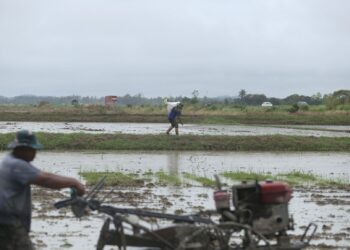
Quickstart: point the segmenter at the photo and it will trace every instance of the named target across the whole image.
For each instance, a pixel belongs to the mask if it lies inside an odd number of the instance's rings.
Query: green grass
[[[144,180],[139,178],[138,177],[137,175],[133,174],[126,174],[119,172],[81,172],[79,173],[86,181],[87,185],[93,185],[97,183],[102,177],[106,176],[105,183],[105,185],[112,186],[139,186],[144,184]]]
[[[154,174],[152,170],[149,170],[145,172],[144,171],[143,176],[149,177],[152,177]]]
[[[157,185],[172,186],[180,186],[182,183],[178,176],[168,174],[163,171],[159,171],[154,173],[149,170],[143,174],[142,173],[142,177],[136,174],[131,173],[127,174],[120,172],[82,172],[78,173],[87,181],[87,185],[93,185],[97,183],[102,177],[106,177],[105,181],[105,185],[110,186],[143,186],[147,182],[151,182],[154,178]]]
[[[229,179],[239,181],[253,181],[258,180],[256,181],[261,181],[274,178],[272,174],[266,173],[260,172],[262,173],[254,172],[236,171],[232,171],[234,172],[225,172],[221,175]]]
[[[144,180],[148,182],[151,182],[153,180],[154,174],[152,170],[149,170],[143,173],[142,174]]]
[[[286,179],[288,182],[293,183],[299,184],[300,183],[310,183],[317,182],[320,180],[319,177],[318,177],[311,173],[299,171],[294,170],[296,171],[294,171],[287,173],[282,173],[277,175],[277,178]]]
[[[348,189],[350,185],[349,181],[338,179],[333,179],[325,178],[309,172],[297,171],[293,171],[286,173],[272,174],[268,172],[257,172],[249,171],[251,172],[237,171],[222,172],[220,175],[232,181],[264,181],[268,179],[278,181],[284,181],[295,186],[303,186],[307,185],[341,189],[344,188]],[[171,175],[163,171],[153,172],[149,170],[140,176],[136,174],[127,174],[120,172],[83,172],[79,173],[86,181],[88,185],[95,185],[102,177],[106,176],[105,185],[110,186],[121,186],[138,187],[143,186],[147,183],[154,181],[156,185],[163,186],[181,186],[182,182],[178,175]],[[199,176],[189,173],[183,173],[183,177],[200,183],[205,187],[215,187],[216,183],[214,179]]]
[[[350,152],[350,138],[312,137],[276,135],[256,136],[206,136],[184,135],[177,136],[157,135],[140,135],[118,134],[98,134],[78,133],[66,134],[44,133],[37,133],[38,140],[44,145],[44,150],[48,150],[52,151],[57,150],[71,151],[90,150],[178,150],[215,151],[282,151],[286,152],[291,151],[303,152],[307,151],[324,152],[332,151],[335,152]],[[14,133],[9,134],[0,134],[0,149],[5,150],[8,143],[15,137]]]
[[[159,171],[155,173],[155,177],[157,178],[157,183],[155,184],[167,186],[169,185],[172,186],[180,186],[182,183],[180,179],[177,175],[172,175],[168,174],[163,171]]]
[[[238,181],[263,181],[269,179],[279,181],[284,181],[289,183],[293,185],[301,185],[299,186],[308,185],[313,185],[326,187],[345,188],[349,188],[350,186],[349,181],[338,179],[333,179],[325,178],[309,172],[297,171],[296,170],[286,173],[281,173],[273,175],[270,173],[261,172],[257,172],[249,171],[251,172],[237,171],[224,172],[221,175],[231,180]]]
[[[212,187],[216,186],[216,184],[215,180],[207,178],[207,177],[196,176],[196,175],[188,173],[185,173],[183,174],[184,178],[185,178],[201,183],[202,185],[208,187]]]

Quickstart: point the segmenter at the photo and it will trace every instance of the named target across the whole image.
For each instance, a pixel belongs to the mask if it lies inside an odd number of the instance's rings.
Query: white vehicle
[[[274,105],[270,102],[264,102],[260,105],[263,107],[271,107]]]
[[[306,107],[310,105],[306,102],[304,101],[299,101],[298,100],[297,105],[300,109],[300,107]]]

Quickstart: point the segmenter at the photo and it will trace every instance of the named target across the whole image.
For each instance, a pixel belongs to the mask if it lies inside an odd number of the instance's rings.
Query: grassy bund
[[[321,106],[312,107],[309,111],[303,111],[291,113],[287,110],[291,107],[283,106],[275,107],[272,109],[265,109],[261,107],[247,107],[240,109],[236,107],[226,106],[217,107],[185,106],[183,113],[183,119],[184,123],[214,124],[269,124],[292,125],[350,125],[350,111],[329,111]],[[41,107],[35,106],[6,106],[0,106],[0,121],[37,121],[60,122],[137,122],[160,123],[167,123],[167,113],[165,105],[161,106],[150,106],[118,107],[108,108],[100,105],[84,106],[56,106],[46,105]]]
[[[72,150],[169,150],[193,150],[216,151],[311,151],[317,151],[350,152],[350,138],[309,137],[276,135],[268,136],[203,136],[183,135],[179,136],[155,135],[140,135],[118,134],[95,134],[77,133],[69,134],[47,133],[37,133],[38,139],[44,146],[44,150],[61,150],[65,151]],[[7,145],[16,136],[12,133],[0,134],[0,145],[2,150],[5,150]]]

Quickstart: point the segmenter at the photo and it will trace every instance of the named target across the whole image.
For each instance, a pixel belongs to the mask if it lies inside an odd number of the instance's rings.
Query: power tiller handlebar
[[[78,196],[75,189],[71,188],[71,198],[56,202],[53,206],[58,209],[70,206],[75,216],[79,218],[86,214],[86,209],[89,208],[92,210],[96,210],[102,213],[108,214],[112,217],[117,214],[131,214],[136,215],[142,217],[150,217],[189,223],[194,223],[213,224],[213,221],[211,219],[203,218],[197,215],[178,215],[161,213],[148,211],[137,209],[123,208],[119,208],[111,206],[101,205],[101,202],[95,198],[97,194],[101,189],[104,184],[105,177],[103,177],[94,187],[89,193],[84,196]]]
[[[89,207],[93,210],[95,210],[99,205],[99,201],[95,200],[94,199],[103,186],[106,176],[104,176],[91,190],[91,191],[84,196],[79,196],[75,188],[71,188],[71,198],[60,201],[59,201],[54,204],[55,208],[59,209],[65,207],[71,206],[73,212],[76,217],[82,217],[85,213],[87,207]]]

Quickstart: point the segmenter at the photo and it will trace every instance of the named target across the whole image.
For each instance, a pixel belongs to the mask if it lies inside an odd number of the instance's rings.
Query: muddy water
[[[318,226],[318,230],[312,243],[313,249],[349,249],[350,241],[349,225],[350,221],[349,215],[350,211],[350,199],[348,194],[342,191],[312,190],[295,190],[293,198],[290,203],[290,213],[293,214],[295,223],[295,231],[288,232],[299,239],[309,222],[315,222]],[[89,250],[93,250],[97,241],[100,229],[106,217],[102,215],[91,213],[90,216],[79,219],[74,218],[69,210],[63,210],[59,213],[53,209],[49,209],[40,215],[34,210],[33,226],[32,233],[35,242],[39,249],[59,250],[64,248],[76,250],[84,249]],[[146,208],[155,211],[161,211],[169,213],[177,212],[180,210],[185,214],[189,214],[198,212],[203,209],[214,209],[213,196],[212,197],[213,189],[208,188],[190,187],[180,187],[176,188],[172,187],[155,187],[157,188],[119,189],[117,193],[111,195],[113,201],[107,203],[119,207],[131,207]],[[124,200],[120,198],[119,193],[128,194],[133,197],[129,200]],[[160,226],[166,225],[170,222],[162,221],[158,225],[152,224],[151,228],[156,229]],[[34,202],[35,206],[48,201]],[[107,247],[104,249],[117,249],[117,248]],[[331,248],[321,248],[326,245]],[[318,198],[313,198],[316,196],[323,196]],[[45,217],[42,215],[49,215]]]
[[[216,173],[239,170],[246,171],[279,173],[297,170],[317,174],[329,178],[348,180],[350,179],[350,154],[346,153],[288,153],[232,152],[203,152],[163,151],[159,152],[139,151],[117,151],[113,152],[99,152],[101,153],[77,152],[62,153],[56,152],[40,152],[37,157],[34,163],[46,170],[64,174],[72,175],[77,177],[79,171],[117,171],[140,172],[151,170],[155,172],[162,169],[174,174],[187,172],[208,177],[212,177]]]
[[[69,133],[79,132],[88,133],[113,133],[136,134],[161,134],[165,132],[169,125],[165,123],[73,123],[51,122],[0,122],[0,133],[5,133],[18,131],[20,129],[29,129],[36,132]],[[232,136],[237,135],[271,135],[275,134],[288,135],[309,136],[344,137],[350,137],[350,126],[261,126],[239,125],[208,125],[186,124],[182,127],[180,127],[180,133],[184,134],[205,135],[228,135]]]
[[[149,170],[156,171],[161,169],[170,173],[177,174],[187,172],[209,177],[214,174],[230,170],[245,170],[279,172],[295,170],[309,171],[329,177],[349,179],[350,173],[350,155],[339,153],[250,153],[208,152],[112,152],[105,153],[72,152],[40,152],[33,164],[45,170],[61,174],[78,177],[78,171],[122,171],[128,173],[142,173]],[[296,224],[296,231],[292,233],[300,237],[305,226],[311,221],[320,226],[312,245],[326,244],[336,249],[346,249],[350,244],[350,196],[348,191],[319,189],[315,188],[297,188],[290,205],[290,211],[294,216]],[[52,204],[64,196],[68,196],[68,191],[66,190],[53,197],[47,194],[34,197],[33,239],[39,249],[94,249],[103,220],[104,216],[94,214],[80,220],[73,218],[69,210],[56,211],[52,208]],[[192,187],[170,187],[161,187],[119,188],[110,196],[109,203],[119,207],[130,207],[147,208],[171,213],[181,211],[185,213],[194,213],[204,209],[214,209],[212,198],[213,189],[196,186]],[[1,159],[5,153],[3,151],[0,155]]]

